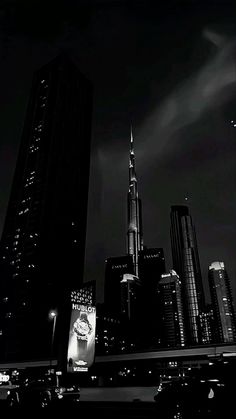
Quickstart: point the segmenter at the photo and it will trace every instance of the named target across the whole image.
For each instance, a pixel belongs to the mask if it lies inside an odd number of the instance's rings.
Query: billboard
[[[71,372],[88,371],[88,369],[92,364],[94,360],[95,350],[95,339],[96,317],[96,309],[94,306],[86,305],[82,304],[72,303],[72,309],[71,316],[69,337],[67,359],[67,371]]]

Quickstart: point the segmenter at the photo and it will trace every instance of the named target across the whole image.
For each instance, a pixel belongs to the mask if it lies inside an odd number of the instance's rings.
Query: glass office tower
[[[8,207],[1,242],[0,259],[0,301],[1,359],[26,359],[47,357],[49,353],[52,325],[48,318],[48,313],[51,308],[57,308],[58,315],[57,327],[59,331],[66,298],[70,295],[71,289],[78,289],[83,281],[84,256],[85,250],[90,158],[90,148],[92,105],[92,85],[79,71],[75,65],[65,55],[60,55],[37,71],[34,76]]]
[[[213,262],[209,267],[209,284],[214,316],[216,330],[217,334],[217,338],[218,342],[223,342],[227,343],[236,341],[236,332],[235,315],[233,302],[232,295],[229,278],[223,262]]]
[[[176,205],[171,207],[171,241],[172,251],[173,267],[179,276],[182,284],[184,308],[184,312],[186,321],[186,335],[188,344],[197,344],[201,343],[201,335],[199,317],[200,314],[204,308],[204,297],[198,249],[195,230],[191,216],[188,207]]]

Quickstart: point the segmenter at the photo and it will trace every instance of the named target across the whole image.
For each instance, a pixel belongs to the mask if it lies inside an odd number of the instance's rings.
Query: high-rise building
[[[201,336],[201,343],[204,344],[209,344],[217,342],[214,323],[214,315],[212,307],[208,305],[203,312],[200,313],[199,317]]]
[[[161,279],[161,275],[166,271],[165,267],[165,263],[164,252],[162,248],[150,248],[144,247],[139,253],[139,276],[143,287],[149,291],[147,292],[151,294],[151,293],[156,290],[157,283]]]
[[[2,357],[6,359],[24,359],[49,357],[52,325],[48,318],[49,309],[56,307],[58,315],[56,333],[59,333],[65,300],[70,297],[71,290],[79,288],[83,281],[84,256],[85,250],[88,188],[89,184],[90,148],[92,105],[92,85],[66,56],[60,55],[37,71],[34,77],[10,196],[1,243],[0,262],[1,283],[0,287],[0,327],[2,331],[1,342]]]
[[[137,304],[137,295],[140,288],[139,274],[139,253],[143,248],[142,222],[141,205],[141,201],[138,195],[138,191],[137,178],[135,168],[135,160],[132,129],[131,130],[129,162],[129,187],[127,204],[128,212],[127,252],[128,253],[124,256],[108,258],[106,261],[105,276],[105,295],[104,299],[106,308],[109,313],[122,313],[130,319],[133,318],[134,308]]]
[[[226,342],[224,343],[233,342],[236,340],[236,330],[235,315],[230,282],[227,272],[225,268],[225,263],[216,261],[212,263],[209,267],[209,283],[210,291],[212,302],[216,329],[218,342]]]
[[[185,336],[184,319],[182,299],[181,284],[179,277],[174,270],[171,270],[170,273],[162,275],[158,285],[158,290],[160,306],[161,337],[161,346],[166,347],[173,347],[184,346],[186,340]]]
[[[145,340],[147,346],[153,347],[157,346],[160,341],[160,310],[159,297],[157,291],[157,287],[162,275],[166,272],[165,263],[164,252],[162,248],[150,248],[144,247],[139,253],[139,276],[141,283],[140,308],[141,306],[142,308],[139,313],[141,323],[142,317],[141,311],[149,314],[147,316],[153,320],[146,323],[144,334],[146,337],[145,339],[143,335],[143,343]]]
[[[108,313],[104,304],[97,304],[96,309],[97,320],[96,335],[96,354],[102,355],[121,352],[122,345],[124,345],[123,340],[124,340],[122,323],[120,315],[111,315],[109,312]]]
[[[141,288],[141,281],[135,275],[124,273],[122,279],[120,283],[121,287],[121,311],[124,316],[132,322],[136,322],[140,299],[141,295],[140,296]]]
[[[104,301],[106,308],[107,312],[111,314],[121,314],[122,309],[121,308],[121,283],[124,274],[133,274],[134,272],[133,260],[132,255],[126,255],[124,256],[108,258],[106,261],[105,272],[105,290]]]
[[[135,167],[135,159],[133,143],[133,139],[132,128],[131,131],[130,151],[129,164],[129,181],[128,204],[128,229],[127,236],[128,240],[127,247],[127,253],[132,256],[133,260],[134,268],[134,273],[138,278],[139,274],[138,261],[138,257],[139,251],[143,249],[143,244],[142,221],[141,201],[138,194],[138,188],[136,172]]]
[[[186,332],[188,344],[197,344],[201,343],[200,339],[201,333],[199,329],[200,325],[199,320],[199,316],[204,308],[204,297],[198,249],[195,230],[188,207],[177,205],[171,207],[171,243],[172,249],[173,267],[179,276],[182,284],[184,307],[184,311],[186,323]]]

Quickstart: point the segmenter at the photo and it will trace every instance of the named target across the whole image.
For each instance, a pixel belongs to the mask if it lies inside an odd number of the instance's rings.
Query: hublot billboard
[[[72,309],[71,316],[69,337],[67,359],[67,368],[68,372],[73,372],[88,371],[88,369],[92,364],[94,360],[95,350],[95,339],[96,317],[96,308],[92,306],[72,303]]]

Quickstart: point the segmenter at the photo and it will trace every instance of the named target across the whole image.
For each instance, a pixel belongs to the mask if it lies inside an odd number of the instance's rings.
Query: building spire
[[[133,150],[133,136],[132,125],[131,123],[130,132],[130,153],[131,153],[135,152]]]
[[[138,275],[138,255],[139,251],[143,249],[142,232],[141,206],[141,202],[138,196],[138,187],[136,174],[135,169],[135,160],[134,147],[133,130],[131,124],[130,135],[130,144],[129,167],[129,181],[128,204],[128,250],[128,254],[133,255],[134,267],[134,272],[137,277]]]
[[[132,126],[131,124],[130,133],[130,149],[129,166],[130,170],[129,171],[129,185],[130,183],[130,186],[133,181],[137,182],[137,180],[135,170],[135,162],[134,147],[134,143]],[[138,190],[137,193],[138,195]]]

